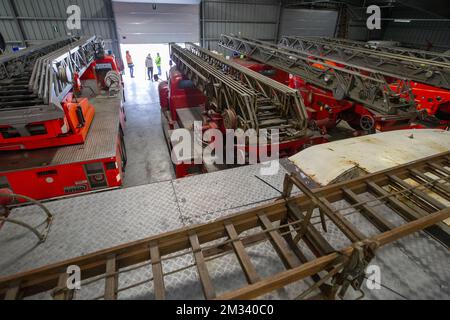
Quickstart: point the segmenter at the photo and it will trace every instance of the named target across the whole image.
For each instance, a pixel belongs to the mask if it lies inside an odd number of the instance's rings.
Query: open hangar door
[[[319,36],[334,37],[338,18],[338,11],[334,10],[323,10],[295,9],[285,8],[282,10],[280,30],[279,35],[284,36],[296,35],[301,36]]]
[[[162,78],[164,78],[169,68],[169,64],[170,56],[168,43],[173,42],[178,43],[191,42],[198,43],[200,34],[200,0],[173,0],[171,1],[139,0],[133,1],[115,1],[113,5],[121,47],[122,54],[125,60],[125,53],[128,49],[132,55],[135,68],[135,75],[138,79],[146,77],[145,59],[148,53],[152,54],[154,60],[157,52],[161,55],[162,61]]]

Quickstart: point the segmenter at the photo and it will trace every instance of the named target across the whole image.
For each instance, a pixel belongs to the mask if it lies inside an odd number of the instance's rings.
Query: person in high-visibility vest
[[[129,51],[126,51],[126,58],[127,62],[130,72],[131,78],[134,78],[134,65],[131,55]]]
[[[157,55],[155,59],[155,64],[158,70],[158,74],[160,77],[162,73],[161,70],[161,58],[159,53],[157,53]]]

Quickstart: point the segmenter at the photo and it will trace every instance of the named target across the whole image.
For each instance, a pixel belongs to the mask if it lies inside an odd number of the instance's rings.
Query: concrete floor
[[[132,79],[126,76],[124,79],[126,99],[125,107],[127,119],[125,131],[125,142],[127,150],[128,162],[124,180],[124,187],[129,187],[173,179],[175,175],[164,135],[162,130],[158,90],[157,89],[158,83],[136,78]]]

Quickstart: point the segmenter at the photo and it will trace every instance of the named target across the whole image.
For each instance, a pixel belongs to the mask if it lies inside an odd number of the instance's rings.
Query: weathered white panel
[[[322,186],[342,180],[343,176],[348,177],[360,173],[372,173],[445,152],[450,150],[450,132],[441,130],[401,130],[370,135],[338,141],[311,147],[293,156],[289,159],[310,178]]]

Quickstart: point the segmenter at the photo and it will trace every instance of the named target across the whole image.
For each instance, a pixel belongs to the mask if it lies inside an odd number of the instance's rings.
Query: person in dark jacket
[[[153,64],[153,60],[151,56],[151,54],[147,54],[149,55],[146,57],[145,65],[147,69],[148,79],[153,81],[153,71],[154,69]]]

